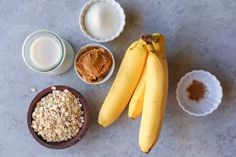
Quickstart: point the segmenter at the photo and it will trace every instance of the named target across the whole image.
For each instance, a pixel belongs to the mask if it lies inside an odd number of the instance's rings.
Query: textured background
[[[27,68],[23,62],[21,54],[21,48],[23,41],[30,32],[40,29],[48,29],[57,33],[72,44],[76,51],[85,44],[92,42],[85,38],[79,28],[78,19],[81,8],[86,0],[0,0],[0,81],[1,85],[0,96],[0,157],[7,157],[19,156],[24,157],[35,156],[33,157],[66,156],[72,157],[83,156],[91,157],[100,156],[104,157],[137,156],[146,156],[140,152],[138,144],[139,119],[135,121],[127,119],[127,110],[118,121],[110,127],[105,129],[95,124],[99,108],[115,76],[106,83],[98,86],[90,86],[85,84],[77,78],[72,68],[63,75],[55,76],[49,76],[36,73]],[[146,2],[142,0],[119,0],[127,15],[127,22],[124,32],[115,40],[105,44],[114,54],[118,67],[126,49],[130,43],[138,38],[141,34],[159,31],[167,37],[168,50],[167,54],[169,63],[170,77],[170,84],[167,111],[164,125],[159,143],[151,152],[149,156],[174,157],[236,157],[236,90],[236,66],[235,62],[236,56],[236,0],[150,0]],[[34,87],[39,91],[54,84],[64,84],[75,88],[83,93],[87,98],[92,108],[92,123],[90,128],[83,140],[77,144],[65,150],[51,150],[40,145],[30,136],[26,123],[26,115],[29,104],[37,92],[32,93],[29,88]],[[205,69],[216,75],[223,85],[224,91],[223,102],[214,114],[204,117],[194,117],[184,113],[177,104],[175,97],[176,85],[181,76],[194,69]]]

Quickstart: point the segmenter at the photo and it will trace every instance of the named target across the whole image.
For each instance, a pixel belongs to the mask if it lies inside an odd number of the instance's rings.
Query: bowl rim
[[[28,109],[27,118],[27,122],[28,128],[31,134],[36,141],[42,145],[48,148],[55,149],[64,149],[69,147],[75,144],[81,140],[83,138],[87,131],[89,127],[90,123],[90,108],[85,98],[81,93],[74,89],[70,87],[63,85],[54,85],[56,86],[51,86],[47,88],[44,89],[35,96],[30,105]],[[52,92],[52,87],[56,87],[57,90],[62,90],[67,89],[78,98],[79,98],[82,105],[82,108],[84,112],[84,123],[81,129],[78,134],[74,137],[68,140],[59,142],[48,142],[46,141],[40,136],[35,132],[31,126],[32,122],[32,112],[33,112],[35,107],[42,97],[43,97]]]
[[[76,74],[81,80],[87,84],[92,85],[98,85],[103,83],[107,81],[112,75],[115,69],[115,61],[114,57],[112,53],[108,48],[103,45],[95,43],[90,43],[92,44],[87,44],[83,46],[80,48],[75,56],[74,61],[74,70]],[[108,52],[110,55],[112,59],[112,65],[109,71],[101,81],[93,82],[88,82],[84,79],[82,77],[77,70],[76,62],[79,56],[83,53],[85,49],[89,47],[98,47],[103,48],[108,51]]]
[[[81,30],[86,37],[92,41],[99,42],[97,43],[102,43],[114,40],[116,38],[123,32],[126,22],[126,16],[124,10],[118,2],[114,0],[90,0],[86,2],[82,8],[79,17],[79,25]],[[95,3],[97,2],[105,2],[109,3],[115,7],[119,13],[120,17],[121,17],[120,22],[119,28],[118,29],[111,37],[105,38],[97,38],[92,36],[86,31],[84,23],[84,16],[89,7]]]
[[[216,110],[221,103],[222,102],[223,94],[223,90],[219,80],[216,77],[216,76],[209,72],[204,70],[195,70],[191,71],[187,73],[183,76],[181,78],[177,85],[176,92],[176,97],[178,104],[182,109],[182,110],[186,112],[190,115],[197,116],[197,117],[201,116],[205,116],[210,114]],[[181,89],[180,85],[187,76],[194,74],[195,73],[203,73],[207,75],[213,79],[214,79],[216,84],[218,84],[220,91],[221,95],[219,101],[219,102],[216,106],[215,108],[211,108],[210,110],[203,113],[195,113],[190,111],[186,109],[184,105],[182,105],[180,98],[179,100],[179,95],[178,91]]]

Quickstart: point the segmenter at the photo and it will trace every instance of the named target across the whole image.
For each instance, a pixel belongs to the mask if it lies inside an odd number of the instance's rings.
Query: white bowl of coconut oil
[[[63,73],[67,71],[72,65],[74,57],[74,53],[73,49],[70,44],[66,41],[64,40],[56,34],[50,31],[44,30],[40,30],[32,33],[26,38],[23,44],[22,51],[23,60],[28,67],[33,70],[40,73],[54,74],[55,75]]]

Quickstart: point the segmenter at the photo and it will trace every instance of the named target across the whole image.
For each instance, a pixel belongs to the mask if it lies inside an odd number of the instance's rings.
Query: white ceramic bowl
[[[100,44],[95,44],[96,43],[92,44],[88,44],[80,48],[78,52],[75,57],[74,62],[74,69],[78,77],[84,82],[88,84],[95,85],[101,84],[107,81],[112,75],[114,71],[115,67],[115,60],[113,55],[110,50],[106,47]],[[106,49],[112,58],[112,65],[109,71],[106,75],[101,81],[93,82],[88,82],[81,76],[77,70],[76,66],[76,62],[78,58],[88,47],[100,47]]]
[[[106,42],[111,41],[118,37],[123,30],[125,25],[125,18],[126,20],[125,14],[123,9],[120,5],[119,3],[114,0],[89,0],[89,1],[85,3],[85,4],[81,10],[79,18],[79,22],[81,30],[87,38],[88,38],[93,41],[98,42]],[[109,3],[114,6],[117,10],[119,14],[120,18],[120,24],[118,30],[111,36],[107,38],[97,38],[92,36],[87,32],[86,27],[84,24],[84,17],[89,7],[95,3],[97,3],[98,2],[104,2]]]
[[[206,71],[200,70],[195,70],[193,71],[188,73],[180,79],[179,83],[178,83],[176,92],[176,96],[178,103],[182,109],[186,112],[191,115],[198,116],[204,116],[209,114],[216,110],[220,104],[223,96],[222,88],[220,84],[220,83],[215,76],[210,73]],[[187,90],[188,87],[192,84],[193,80],[196,80],[203,83],[205,85],[206,89],[206,94],[205,92],[204,98],[200,99],[199,102],[195,101],[189,99],[189,94]]]

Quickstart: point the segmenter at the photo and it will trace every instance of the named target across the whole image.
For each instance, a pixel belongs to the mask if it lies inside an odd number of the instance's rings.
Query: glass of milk
[[[22,51],[23,60],[28,67],[33,70],[40,73],[55,74],[59,74],[63,73],[68,70],[71,66],[73,62],[74,57],[74,53],[73,49],[69,43],[64,40],[56,34],[50,31],[44,30],[40,30],[32,33],[26,38],[23,44]]]

